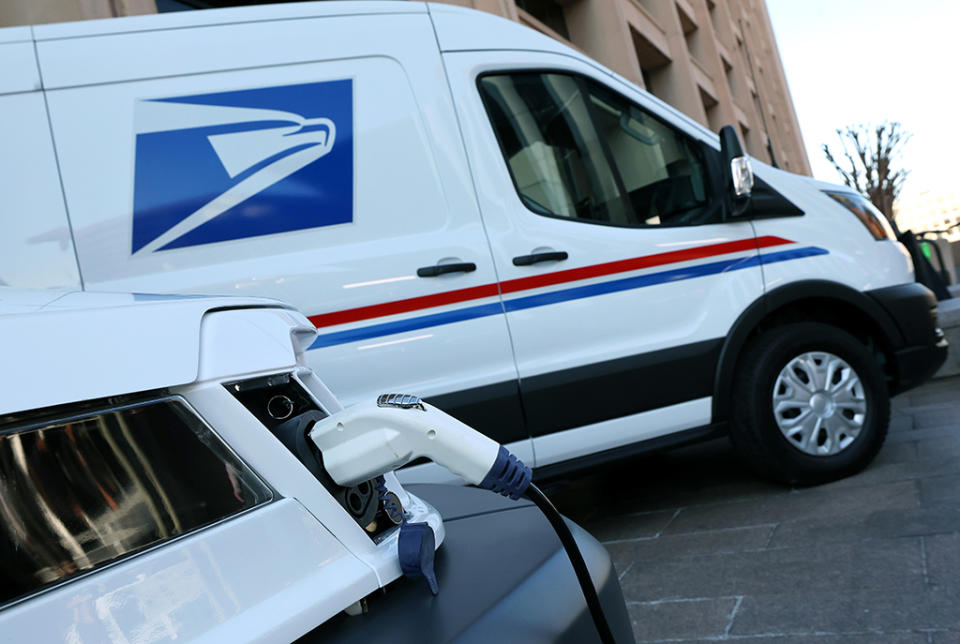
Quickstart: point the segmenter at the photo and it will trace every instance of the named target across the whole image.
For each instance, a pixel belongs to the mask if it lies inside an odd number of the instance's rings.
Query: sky
[[[901,195],[906,198],[926,190],[950,190],[957,189],[960,148],[960,129],[956,120],[960,112],[960,0],[766,0],[813,174],[817,178],[838,183],[842,180],[823,155],[820,144],[837,142],[835,130],[849,124],[900,121],[912,137],[904,147],[903,164],[912,170]]]

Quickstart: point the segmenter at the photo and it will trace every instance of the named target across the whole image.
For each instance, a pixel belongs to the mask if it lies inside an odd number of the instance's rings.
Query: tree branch
[[[836,131],[839,142],[837,154],[825,143],[820,146],[826,158],[840,175],[846,185],[867,196],[889,219],[893,220],[893,206],[910,172],[899,166],[903,148],[912,135],[903,131],[901,123],[887,121],[876,126],[869,126],[864,124],[850,125]],[[837,158],[842,154],[842,161]]]

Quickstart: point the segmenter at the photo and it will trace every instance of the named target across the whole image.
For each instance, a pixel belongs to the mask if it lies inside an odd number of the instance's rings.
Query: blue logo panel
[[[138,101],[136,108],[136,150],[131,253],[145,253],[352,222],[353,218],[353,80],[341,80]]]

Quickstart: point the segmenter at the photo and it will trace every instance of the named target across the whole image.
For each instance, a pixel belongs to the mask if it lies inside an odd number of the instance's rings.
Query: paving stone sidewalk
[[[960,377],[937,380],[894,399],[890,435],[875,462],[858,476],[818,487],[792,489],[759,481],[738,464],[726,439],[608,466],[550,486],[550,493],[562,511],[589,529],[610,551],[620,579],[638,642],[694,642],[727,641],[818,644],[960,643]]]

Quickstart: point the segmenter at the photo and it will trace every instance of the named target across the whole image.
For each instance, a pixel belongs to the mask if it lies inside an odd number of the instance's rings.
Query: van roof
[[[38,41],[170,29],[320,17],[375,14],[427,13],[426,3],[395,0],[329,1],[287,3],[191,11],[185,11],[39,25],[32,27],[34,39]],[[0,42],[4,42],[6,38],[22,39],[23,26],[0,29]],[[6,31],[11,31],[11,36],[5,35]]]

